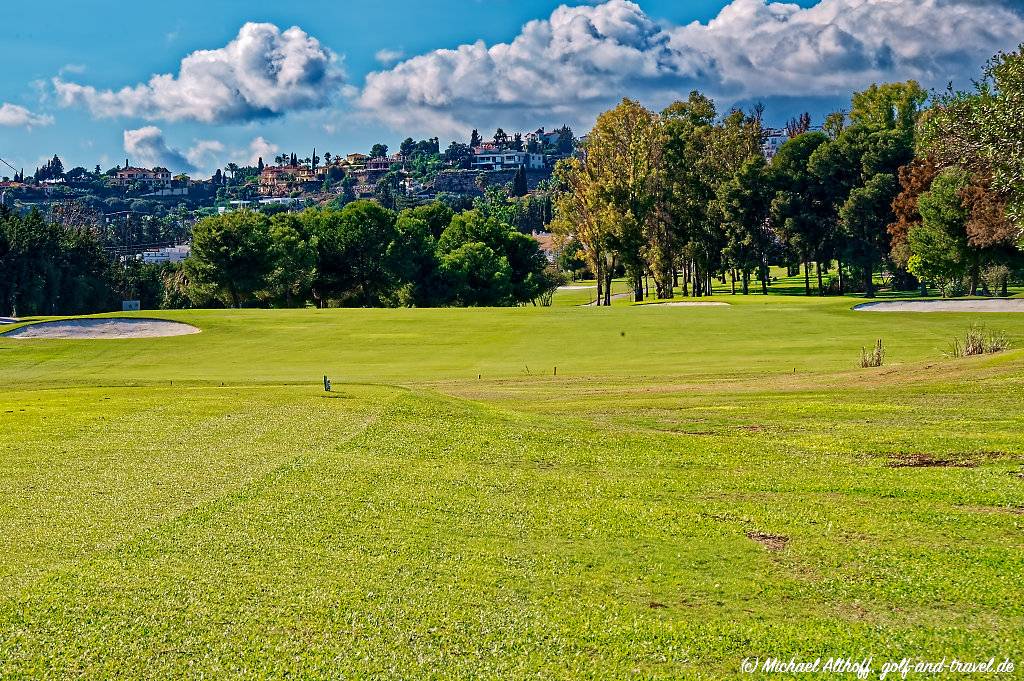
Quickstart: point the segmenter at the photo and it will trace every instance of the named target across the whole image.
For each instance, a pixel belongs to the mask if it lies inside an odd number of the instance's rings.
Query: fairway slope
[[[1024,350],[959,360],[945,356],[947,345],[972,320],[956,315],[862,315],[850,309],[851,300],[749,300],[692,314],[651,306],[493,310],[214,310],[169,312],[169,317],[204,329],[201,335],[127,342],[0,340],[0,528],[0,678],[650,678],[736,678],[744,657],[811,655],[1024,660],[1024,532]],[[861,346],[883,336],[889,351],[881,368],[855,369]],[[988,316],[1021,348],[1024,315]]]

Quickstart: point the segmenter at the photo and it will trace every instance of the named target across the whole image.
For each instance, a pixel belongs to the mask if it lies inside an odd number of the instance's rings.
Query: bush
[[[968,290],[967,282],[962,277],[955,277],[947,279],[943,279],[936,282],[942,298],[951,298],[960,297],[966,294]]]
[[[860,364],[861,368],[867,368],[882,367],[884,359],[884,347],[882,339],[878,339],[873,350],[869,352],[866,348],[862,348]]]
[[[982,273],[982,278],[991,294],[996,295],[1006,295],[1007,287],[1011,273],[1009,267],[1003,264],[987,266]]]
[[[1010,343],[1004,332],[991,332],[981,326],[972,326],[966,333],[963,341],[954,338],[950,357],[958,358],[997,353],[1009,349]]]

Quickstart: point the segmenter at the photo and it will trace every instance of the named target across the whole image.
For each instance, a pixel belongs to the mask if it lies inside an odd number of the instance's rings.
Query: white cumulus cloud
[[[636,97],[653,106],[661,106],[697,87],[718,98],[734,101],[756,97],[844,95],[877,81],[917,79],[927,86],[943,87],[950,80],[965,83],[995,51],[1014,47],[1024,34],[1024,16],[1011,3],[994,0],[821,0],[810,8],[767,0],[731,0],[712,21],[681,26],[660,24],[629,0],[609,0],[600,4],[557,8],[548,19],[530,21],[511,42],[486,45],[483,41],[419,55],[368,76],[357,102],[360,109],[397,128],[459,132],[483,120],[509,125],[567,122],[589,124],[594,115],[624,96]]]
[[[185,153],[186,159],[196,168],[213,168],[219,165],[221,157],[225,150],[225,145],[221,142],[217,140],[197,140]]]
[[[181,61],[178,74],[154,74],[147,82],[125,87],[119,90],[99,90],[92,86],[67,81],[58,76],[52,83],[63,106],[85,105],[96,117],[135,117],[150,120],[174,121],[191,120],[207,123],[233,123],[278,116],[290,111],[322,107],[327,104],[343,84],[343,74],[335,54],[297,26],[283,31],[273,24],[247,22],[233,40],[222,48],[192,52]]]
[[[263,137],[260,136],[253,139],[246,150],[238,151],[237,155],[242,158],[245,165],[253,166],[257,165],[259,159],[262,158],[266,164],[270,165],[275,154],[280,150],[279,146],[270,142]]]
[[[125,130],[123,134],[124,148],[132,165],[147,167],[164,167],[174,172],[192,172],[195,168],[184,153],[168,145],[160,128],[153,126],[148,126],[139,129],[131,130]]]
[[[389,49],[385,48],[380,50],[375,53],[375,59],[380,63],[386,65],[391,64],[400,60],[405,56],[404,50],[396,49]]]
[[[0,127],[20,127],[29,128],[47,126],[53,124],[54,120],[52,116],[34,113],[25,107],[8,103],[2,103],[0,106]]]

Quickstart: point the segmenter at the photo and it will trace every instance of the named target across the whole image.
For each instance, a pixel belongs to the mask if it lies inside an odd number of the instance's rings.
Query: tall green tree
[[[950,168],[939,174],[931,184],[931,189],[918,198],[918,210],[922,218],[920,222],[911,226],[908,235],[908,244],[910,252],[909,269],[916,276],[923,280],[931,280],[937,283],[944,296],[949,292],[951,284],[962,278],[967,272],[970,262],[970,257],[966,227],[969,214],[962,197],[962,193],[969,183],[969,174],[962,169]]]
[[[241,210],[206,218],[198,222],[193,229],[190,257],[185,261],[188,278],[200,287],[209,286],[221,302],[234,307],[239,307],[255,298],[258,291],[266,289],[267,279],[273,268],[269,217],[260,212]]]
[[[897,179],[891,174],[880,173],[871,177],[864,186],[853,189],[840,211],[840,218],[848,243],[847,252],[852,260],[860,265],[864,278],[864,287],[867,297],[873,297],[875,293],[873,274],[875,267],[890,250],[888,226],[893,218],[891,205],[898,193]]]
[[[267,278],[267,293],[270,300],[275,304],[287,307],[303,306],[309,298],[315,274],[317,247],[316,239],[308,234],[301,218],[293,213],[281,213],[271,218],[269,232],[271,248],[272,266]]]
[[[404,269],[407,258],[397,229],[395,213],[372,201],[349,202],[342,210],[318,209],[305,211],[302,216],[308,234],[316,239],[317,255],[316,276],[313,283],[314,296],[321,301],[332,301],[349,306],[376,307],[396,304],[398,293],[406,280]]]
[[[715,197],[715,188],[702,168],[702,162],[708,152],[713,125],[717,115],[714,102],[695,90],[686,101],[675,102],[662,112],[664,143],[665,190],[663,211],[666,224],[666,237],[652,247],[652,256],[662,264],[656,270],[664,269],[667,263],[674,263],[680,259],[684,276],[684,295],[689,293],[689,282],[693,282],[693,295],[700,296],[710,273],[718,259],[717,254],[721,248],[720,231],[710,216],[709,206]]]
[[[804,266],[806,295],[811,295],[810,274],[809,264],[824,250],[823,245],[829,237],[830,222],[828,213],[831,202],[815,174],[811,172],[810,161],[817,149],[829,141],[825,134],[818,132],[808,132],[789,140],[780,147],[771,163],[771,181],[775,192],[770,209],[770,218],[775,231]]]
[[[634,300],[641,301],[644,297],[643,278],[647,270],[646,254],[649,235],[656,230],[662,217],[660,210],[664,169],[662,163],[663,137],[658,117],[635,101],[624,99],[617,107],[599,116],[586,142],[585,163],[587,175],[596,185],[595,197],[600,204],[599,213],[609,226],[611,246],[618,255],[632,284]],[[667,272],[656,273],[667,280]]]
[[[526,196],[529,192],[525,170],[525,166],[519,166],[514,176],[511,184],[510,195],[514,197],[519,197]]]
[[[764,294],[768,294],[768,260],[772,244],[769,219],[773,196],[767,163],[762,156],[755,156],[744,163],[733,178],[719,186],[717,194],[717,205],[722,215],[726,238],[725,255],[729,264],[742,274],[742,294],[748,295],[751,274],[756,271]]]

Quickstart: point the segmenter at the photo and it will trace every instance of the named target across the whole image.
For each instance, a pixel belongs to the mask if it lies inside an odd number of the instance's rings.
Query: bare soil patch
[[[104,318],[102,319],[82,319],[41,322],[24,326],[3,334],[3,337],[21,340],[28,339],[128,339],[178,336],[199,333],[200,329],[188,324],[165,320],[142,318]]]
[[[916,468],[939,467],[950,467],[971,468],[977,465],[975,461],[962,460],[958,460],[947,458],[940,458],[927,454],[914,453],[912,454],[900,454],[894,455],[888,465],[891,468]]]
[[[1024,299],[977,299],[975,300],[927,300],[905,301],[884,301],[860,304],[854,307],[854,311],[881,312],[987,312],[991,313],[1008,312],[1024,313]]]
[[[770,551],[779,551],[783,550],[790,540],[787,536],[777,535],[754,531],[756,532],[749,532],[745,535],[750,539],[760,544]]]

